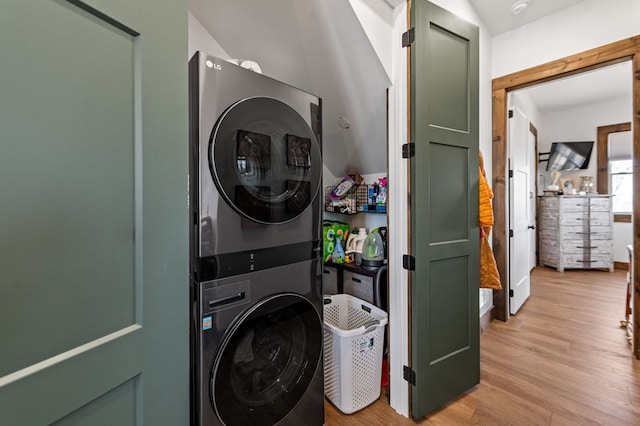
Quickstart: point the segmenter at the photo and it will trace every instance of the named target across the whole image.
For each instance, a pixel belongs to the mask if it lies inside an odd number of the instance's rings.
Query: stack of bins
[[[379,398],[381,389],[381,380],[385,327],[388,321],[387,313],[371,304],[352,296],[344,294],[324,296],[324,366],[325,396],[341,411],[347,414],[355,412],[369,405]]]

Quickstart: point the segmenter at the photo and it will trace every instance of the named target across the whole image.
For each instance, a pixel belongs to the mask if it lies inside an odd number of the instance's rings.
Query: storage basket
[[[387,313],[368,303],[350,295],[339,294],[324,297],[324,371],[325,395],[338,409],[347,414],[360,410],[380,398],[380,389],[385,327],[388,321]]]

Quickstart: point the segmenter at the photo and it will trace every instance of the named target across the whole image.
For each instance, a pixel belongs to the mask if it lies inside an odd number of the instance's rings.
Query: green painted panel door
[[[10,0],[0,3],[1,98],[0,105],[0,279],[0,423],[10,425],[82,424],[101,425],[179,425],[188,423],[188,354],[187,75],[187,0],[86,0]]]
[[[478,28],[425,0],[413,0],[411,7],[411,19],[416,37],[410,48],[411,62],[411,137],[415,144],[415,156],[410,160],[411,236],[411,253],[415,259],[415,270],[410,273],[411,301],[411,367],[415,374],[415,384],[411,388],[411,410],[413,418],[419,418],[471,388],[479,382],[479,270],[478,174]]]

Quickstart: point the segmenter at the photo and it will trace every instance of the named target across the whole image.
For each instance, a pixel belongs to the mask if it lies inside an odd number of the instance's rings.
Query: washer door
[[[282,102],[272,98],[256,97],[242,100],[233,105],[222,114],[212,131],[209,147],[209,162],[213,178],[226,201],[237,211],[251,220],[266,224],[284,223],[292,220],[304,212],[319,191],[322,167],[320,147],[314,132],[297,112]],[[310,104],[310,115],[318,109]]]
[[[229,329],[223,341],[212,368],[210,393],[215,411],[222,422],[227,425],[270,425],[279,422],[294,408],[307,389],[318,367],[322,350],[322,327],[321,320],[312,304],[301,296],[287,293],[270,297],[257,304]]]

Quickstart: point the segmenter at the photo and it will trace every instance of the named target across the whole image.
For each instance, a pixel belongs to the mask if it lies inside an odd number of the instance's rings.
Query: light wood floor
[[[579,271],[558,272],[548,268],[537,268],[532,273],[531,296],[517,314],[506,323],[494,320],[481,336],[481,383],[460,398],[419,421],[404,418],[391,409],[384,395],[372,405],[352,415],[343,415],[331,403],[325,402],[326,425],[525,425],[640,425],[640,361],[633,359],[620,322],[624,315],[626,281],[625,272]]]

